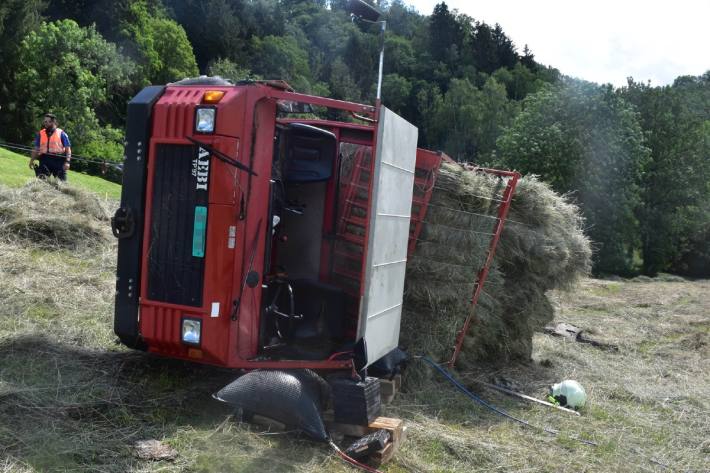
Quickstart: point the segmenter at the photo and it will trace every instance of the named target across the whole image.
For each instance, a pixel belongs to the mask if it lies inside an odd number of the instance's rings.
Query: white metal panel
[[[367,261],[365,273],[365,284],[359,332],[365,339],[368,365],[374,362],[398,346],[411,210],[412,194],[416,162],[417,128],[385,107],[381,107],[379,118],[369,228]]]

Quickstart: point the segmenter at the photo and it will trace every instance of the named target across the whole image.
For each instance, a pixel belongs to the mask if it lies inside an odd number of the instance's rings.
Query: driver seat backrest
[[[330,338],[343,338],[345,331],[345,294],[343,290],[334,286],[311,279],[297,279],[289,281],[294,291],[295,312],[304,316],[296,325],[292,337],[297,339],[312,338],[326,336]]]
[[[326,181],[332,177],[337,145],[337,139],[333,133],[310,125],[298,123],[292,123],[288,125],[286,136],[286,159],[284,165],[284,178],[286,182],[295,183],[305,183]]]

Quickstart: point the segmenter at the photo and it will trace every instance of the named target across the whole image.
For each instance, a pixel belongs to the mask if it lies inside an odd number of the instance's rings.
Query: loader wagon
[[[295,93],[284,82],[243,82],[236,85],[218,78],[201,77],[163,86],[146,87],[129,103],[121,204],[111,222],[118,244],[114,330],[124,345],[158,355],[235,369],[291,370],[302,369],[344,373],[354,378],[398,347],[407,256],[414,251],[442,160],[450,159],[443,154],[417,148],[417,128],[379,103],[373,106]],[[498,210],[502,226],[518,174],[492,170],[508,178],[507,197]],[[337,119],[312,119],[318,109]]]

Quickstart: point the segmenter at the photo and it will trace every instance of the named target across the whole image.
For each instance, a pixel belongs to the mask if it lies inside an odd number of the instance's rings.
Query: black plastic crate
[[[339,423],[359,425],[367,425],[380,415],[381,411],[380,390],[380,383],[378,378],[368,377],[361,381],[357,381],[348,378],[338,377],[329,379],[332,389],[334,413],[334,420]]]

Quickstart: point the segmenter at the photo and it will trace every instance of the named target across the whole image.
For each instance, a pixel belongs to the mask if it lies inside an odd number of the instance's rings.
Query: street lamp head
[[[366,21],[375,22],[379,19],[382,14],[379,9],[363,0],[348,0],[346,7],[346,11],[349,12],[352,16]]]

